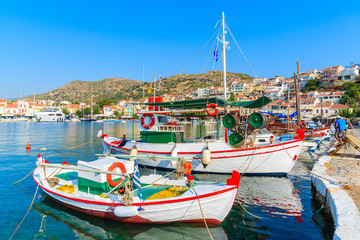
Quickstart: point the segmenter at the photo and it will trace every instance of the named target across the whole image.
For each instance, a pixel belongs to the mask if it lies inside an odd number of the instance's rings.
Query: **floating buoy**
[[[117,206],[116,208],[115,206],[114,212],[113,210],[115,216],[120,217],[132,217],[138,215],[140,210],[138,209],[141,209],[136,206]]]
[[[209,149],[207,148],[205,148],[202,153],[202,163],[205,169],[207,166],[208,164],[209,166],[211,159],[211,153]]]
[[[39,150],[46,150],[46,148],[39,148]]]
[[[30,150],[31,148],[31,147],[29,143],[29,141],[26,146],[26,150]]]
[[[137,150],[136,146],[135,144],[133,148],[131,148],[130,153],[130,155],[138,155],[138,148]],[[133,162],[134,162],[134,159],[132,158],[128,159]]]
[[[171,157],[177,157],[178,155],[178,151],[176,145],[174,145],[174,147],[171,152]],[[177,164],[177,161],[175,160],[171,161],[172,168],[173,166],[174,168]]]

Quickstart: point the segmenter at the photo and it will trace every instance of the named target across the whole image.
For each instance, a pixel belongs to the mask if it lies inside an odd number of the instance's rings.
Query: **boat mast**
[[[222,40],[223,48],[222,46],[223,58],[223,69],[224,87],[224,99],[226,99],[227,92],[226,89],[227,84],[226,73],[226,49],[227,43],[225,41],[225,33],[226,35],[225,26],[225,16],[223,11],[222,14],[222,25],[223,29]]]
[[[93,118],[93,99],[92,90],[92,86],[91,89],[91,104],[90,102],[91,106],[91,118]]]
[[[154,73],[154,102],[155,104],[156,90],[156,77]]]
[[[296,98],[296,103],[297,117],[298,127],[300,130],[301,126],[301,115],[300,98],[300,94],[299,96],[300,89],[300,85],[299,83],[300,79],[299,72],[300,68],[299,65],[299,61],[297,61],[297,74],[294,73],[295,88]]]

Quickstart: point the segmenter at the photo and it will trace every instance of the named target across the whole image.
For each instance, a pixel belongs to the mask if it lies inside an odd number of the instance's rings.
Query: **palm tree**
[[[354,117],[355,115],[354,111],[349,108],[347,109],[341,109],[337,110],[337,113],[338,115],[347,119],[350,119]]]

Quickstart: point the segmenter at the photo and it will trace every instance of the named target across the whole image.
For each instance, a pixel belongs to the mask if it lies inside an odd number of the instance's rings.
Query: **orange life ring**
[[[215,116],[218,112],[219,110],[217,104],[213,103],[210,103],[207,107],[206,111],[208,115],[213,116]],[[209,110],[212,108],[216,109],[212,112]]]
[[[107,176],[106,176],[108,184],[112,187],[115,187],[122,183],[125,179],[125,176],[122,176],[119,181],[115,182],[112,178],[112,176],[111,174],[107,174]],[[108,171],[112,171],[116,168],[120,168],[120,169],[122,173],[126,173],[126,169],[123,163],[119,162],[115,162],[109,167]]]
[[[140,117],[142,118],[140,119],[142,127],[146,129],[149,129],[154,126],[155,122],[155,118],[153,114],[144,114]],[[146,125],[145,123],[145,119],[146,117],[150,117],[151,119],[151,121],[149,125]]]

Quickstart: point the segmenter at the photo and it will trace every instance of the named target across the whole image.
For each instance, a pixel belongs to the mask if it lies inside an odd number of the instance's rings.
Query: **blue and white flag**
[[[214,61],[217,61],[218,59],[218,46],[216,46],[214,52]]]
[[[140,180],[140,176],[138,166],[137,159],[134,159],[134,172],[133,183],[135,187],[139,190],[139,195],[142,200],[141,184]]]

